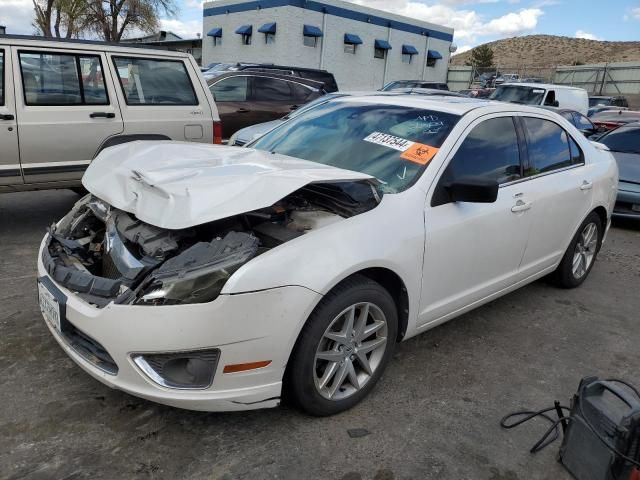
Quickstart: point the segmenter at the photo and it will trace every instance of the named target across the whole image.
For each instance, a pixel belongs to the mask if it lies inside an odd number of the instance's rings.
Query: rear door
[[[523,258],[521,270],[523,277],[540,272],[544,269],[552,266],[560,260],[571,238],[591,208],[593,179],[592,166],[586,164],[584,154],[574,139],[558,124],[548,119],[529,116],[518,117],[521,121],[527,141],[528,163],[525,167],[525,177],[531,197],[532,207],[530,212],[532,219],[530,238]]]
[[[299,84],[282,79],[257,75],[251,78],[252,85],[251,92],[251,101],[254,117],[258,123],[267,122],[281,118],[295,110],[305,102],[293,87]]]
[[[19,121],[20,158],[25,183],[50,182],[79,179],[94,156],[98,148],[106,139],[123,131],[123,121],[115,96],[114,88],[105,72],[106,60],[103,52],[41,48],[12,47],[13,63],[16,67],[13,73],[15,85],[17,117]]]
[[[124,130],[125,135],[132,135],[136,138],[164,138],[172,140],[213,143],[213,113],[199,73],[195,71],[193,58],[172,58],[160,56],[108,52],[109,66],[116,80],[118,97],[125,121]]]
[[[0,46],[0,186],[23,183],[20,166],[18,143],[18,136],[15,107],[11,60],[9,48]]]
[[[221,78],[212,83],[210,87],[213,97],[215,101],[222,126],[222,138],[227,139],[234,133],[240,129],[261,122],[256,116],[249,101],[250,75],[234,75]]]

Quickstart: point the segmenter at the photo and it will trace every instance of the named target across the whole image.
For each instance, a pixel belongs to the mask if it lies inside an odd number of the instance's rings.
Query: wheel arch
[[[129,134],[127,135],[118,135],[107,138],[99,147],[96,152],[93,158],[97,157],[100,152],[105,149],[109,147],[131,142],[136,141],[150,141],[171,140],[171,138],[166,135],[160,134]]]

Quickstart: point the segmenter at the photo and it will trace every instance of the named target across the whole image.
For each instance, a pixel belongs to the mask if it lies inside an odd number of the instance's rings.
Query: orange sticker
[[[419,143],[415,143],[401,154],[401,158],[407,160],[417,163],[421,165],[426,165],[437,153],[439,149],[431,146]]]

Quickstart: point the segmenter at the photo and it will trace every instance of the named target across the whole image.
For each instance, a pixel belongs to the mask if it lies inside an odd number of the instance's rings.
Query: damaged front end
[[[51,227],[42,256],[44,267],[53,279],[89,303],[101,308],[108,304],[163,305],[202,303],[214,300],[233,273],[256,256],[314,230],[373,209],[380,203],[382,193],[373,183],[364,180],[341,182],[308,184],[269,207],[178,230],[162,228],[140,221],[132,214],[113,207],[92,195],[85,196],[58,224]]]

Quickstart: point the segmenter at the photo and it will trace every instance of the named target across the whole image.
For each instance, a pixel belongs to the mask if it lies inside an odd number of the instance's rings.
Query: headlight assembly
[[[240,267],[256,255],[258,248],[258,239],[250,234],[239,232],[230,232],[222,239],[218,238],[209,243],[199,242],[167,261],[153,272],[147,280],[142,285],[135,303],[141,305],[166,305],[204,303],[214,300],[219,294],[229,277]]]

